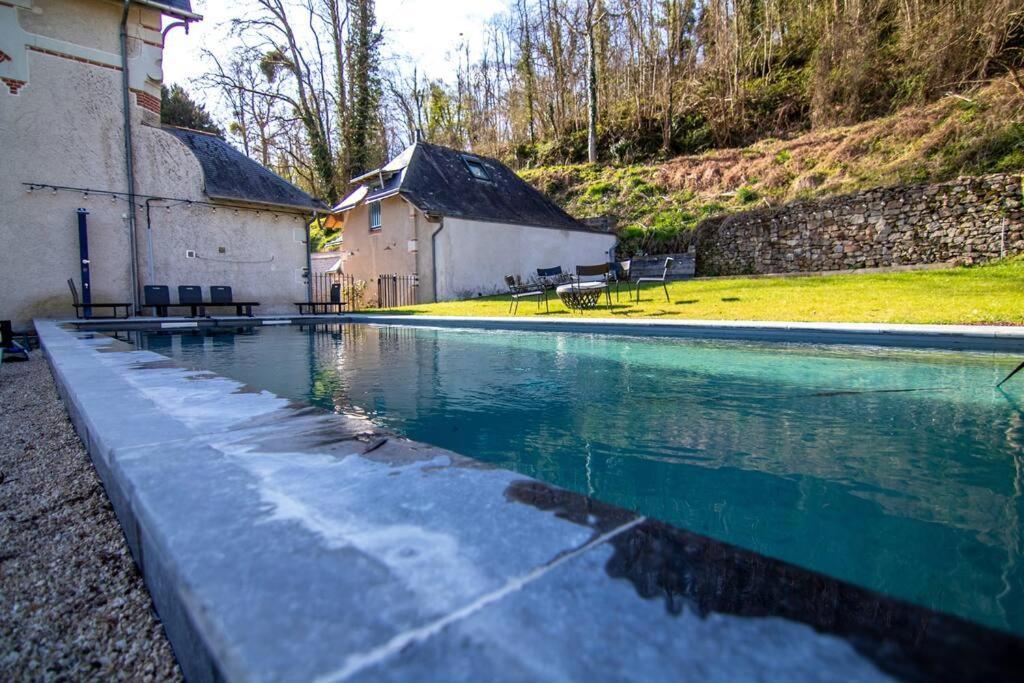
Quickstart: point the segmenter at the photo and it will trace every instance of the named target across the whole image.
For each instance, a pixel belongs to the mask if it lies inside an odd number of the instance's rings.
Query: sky
[[[421,74],[446,80],[454,73],[454,49],[459,43],[461,34],[468,36],[472,52],[474,36],[480,36],[487,20],[507,7],[509,0],[376,0],[377,21],[384,31],[383,59],[389,60],[400,59],[409,66],[416,64]],[[206,47],[217,53],[229,51],[231,43],[227,25],[232,17],[244,16],[249,0],[192,0],[193,10],[204,16],[204,20],[192,25],[188,36],[179,27],[169,33],[166,42],[163,63],[165,83],[180,83],[188,87],[190,79],[200,76],[205,70],[200,56],[201,48]]]

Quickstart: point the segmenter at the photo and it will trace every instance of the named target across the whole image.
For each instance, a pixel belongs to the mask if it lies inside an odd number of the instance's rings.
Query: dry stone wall
[[[779,207],[723,216],[703,221],[695,235],[697,274],[702,276],[830,271],[941,263],[976,263],[1024,252],[1024,233],[1022,203],[1022,177],[1017,174],[993,174],[936,184],[883,188],[817,201],[798,201]]]

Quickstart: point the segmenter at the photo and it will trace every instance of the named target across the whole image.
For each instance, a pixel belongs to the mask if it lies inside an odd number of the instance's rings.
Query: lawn
[[[988,265],[953,269],[879,274],[776,278],[722,278],[682,281],[669,283],[669,302],[658,284],[643,291],[639,305],[623,290],[617,301],[613,292],[611,307],[604,304],[582,314],[589,317],[634,317],[730,320],[775,320],[779,321],[976,324],[1024,325],[1024,256]],[[457,316],[508,316],[509,296],[494,296],[474,299],[413,306],[381,311],[393,314]],[[579,316],[563,306],[551,292],[549,314],[529,299],[519,305],[518,315]]]

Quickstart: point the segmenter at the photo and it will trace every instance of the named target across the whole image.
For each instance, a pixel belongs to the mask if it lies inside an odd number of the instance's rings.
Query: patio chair
[[[646,282],[661,282],[666,296],[666,300],[670,301],[669,294],[667,288],[667,278],[669,271],[674,267],[674,259],[668,256],[665,260],[662,275],[659,277],[641,277],[636,280],[636,302],[639,303],[640,297],[641,283]]]
[[[248,317],[253,317],[252,308],[261,304],[254,301],[234,301],[232,293],[232,288],[229,286],[210,286],[210,292],[211,296],[210,301],[207,305],[218,306],[235,306],[237,315],[242,316],[244,310],[244,314]]]
[[[570,283],[558,286],[556,292],[564,305],[571,310],[581,310],[595,307],[600,299],[602,292],[606,296],[608,304],[611,305],[611,301],[608,283],[610,269],[607,263],[593,265],[577,265],[576,274]],[[583,278],[590,278],[597,277],[597,280],[584,281]]]
[[[554,289],[563,284],[571,282],[571,276],[563,271],[560,266],[545,268],[539,268],[536,270],[538,283],[545,289]]]
[[[299,314],[303,315],[305,309],[309,309],[310,314],[330,313],[333,308],[335,313],[340,314],[347,303],[341,300],[341,283],[332,283],[330,289],[330,302],[294,302],[299,309]]]
[[[547,290],[543,286],[525,285],[521,283],[512,275],[506,275],[504,279],[510,294],[510,304],[509,313],[513,315],[517,312],[520,300],[531,297],[536,298],[538,309],[542,298],[545,304],[546,311],[550,312],[547,295]]]
[[[631,260],[615,262],[609,263],[610,272],[608,277],[609,285],[615,285],[616,301],[619,301],[619,291],[622,284],[627,285],[627,295],[631,286],[630,279]]]
[[[203,299],[201,286],[193,285],[178,285],[178,291],[179,305],[190,307],[191,317],[196,317],[197,313],[201,317],[206,317],[206,313]]]
[[[121,308],[124,308],[125,318],[130,317],[130,312],[133,304],[129,303],[111,303],[107,302],[83,304],[79,298],[79,294],[75,285],[74,280],[69,278],[67,283],[71,292],[76,318],[84,318],[88,319],[93,318],[92,309],[96,308],[105,309],[111,309],[112,316],[98,316],[118,318],[118,313]]]
[[[201,305],[182,302],[175,304],[171,303],[170,298],[170,290],[168,286],[164,285],[145,285],[143,288],[143,308],[153,308],[153,313],[158,317],[167,317],[169,308],[190,308],[190,317],[195,317],[201,308]],[[179,289],[179,299],[180,297],[180,287]]]

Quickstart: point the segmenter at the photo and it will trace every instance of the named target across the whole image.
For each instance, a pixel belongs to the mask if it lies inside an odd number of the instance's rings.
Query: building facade
[[[1,0],[0,5],[0,230],[3,257],[0,272],[0,315],[24,330],[34,317],[64,317],[73,313],[67,279],[82,285],[78,222],[79,208],[86,211],[92,301],[140,302],[143,285],[231,285],[236,297],[261,301],[261,312],[286,312],[307,295],[305,224],[322,205],[211,135],[160,127],[164,21],[198,21],[187,0],[159,2],[116,2],[112,0]],[[167,39],[187,39],[183,31],[171,30]],[[127,83],[128,117],[123,105]],[[125,140],[131,140],[130,166]]]
[[[416,302],[423,303],[474,297],[507,291],[503,277],[511,274],[526,282],[535,277],[537,268],[559,266],[571,273],[576,266],[609,262],[617,239],[609,232],[590,228],[570,216],[499,161],[418,141],[387,165],[353,180],[358,187],[332,211],[342,217],[344,238],[341,249],[345,274],[367,282],[366,298],[371,302],[380,300],[376,279],[381,275],[411,276],[417,283]]]

